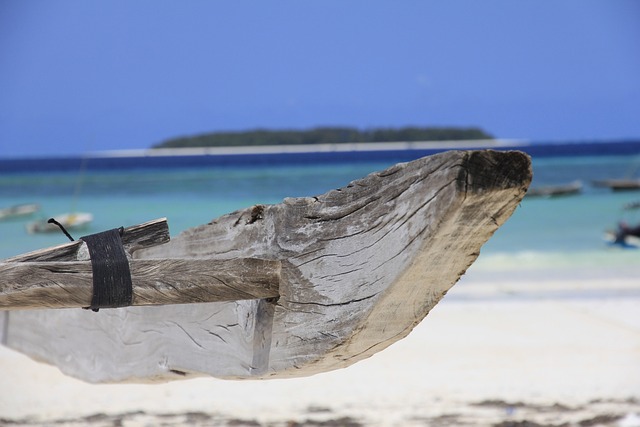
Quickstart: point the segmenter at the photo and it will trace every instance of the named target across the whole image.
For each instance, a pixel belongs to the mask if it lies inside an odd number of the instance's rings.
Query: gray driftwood
[[[196,260],[174,259],[152,260],[132,260],[129,264],[133,288],[133,306],[178,304],[229,301],[249,299],[275,298],[279,296],[278,291],[281,262],[260,259],[242,258],[235,260]],[[91,261],[71,262],[14,262],[0,263],[0,309],[83,308],[90,306],[93,294],[93,281]]]
[[[130,260],[129,265],[132,278],[133,292],[132,305],[157,305],[229,301],[248,299],[275,298],[278,294],[280,261],[241,258],[229,260],[196,260],[174,259],[152,260]],[[20,309],[87,307],[91,305],[93,293],[93,274],[88,249],[82,239],[70,243],[13,257],[0,264],[0,308],[15,310]],[[165,217],[124,229],[122,234],[123,244],[127,253],[169,242],[168,226]]]
[[[235,379],[296,377],[341,368],[368,357],[409,334],[477,258],[482,245],[507,220],[522,199],[531,180],[530,160],[522,152],[452,151],[394,166],[317,197],[286,199],[282,204],[254,207],[232,213],[185,232],[167,244],[132,252],[135,259],[227,260],[241,258],[257,258],[282,262],[279,298],[211,303],[114,309],[94,313],[77,309],[13,311],[5,315],[4,343],[37,359],[58,365],[63,372],[93,382],[154,381],[205,375]]]
[[[140,249],[154,246],[166,243],[170,240],[169,230],[166,218],[160,218],[155,220],[124,228],[122,235],[122,242],[126,252],[130,254]],[[85,243],[81,240],[76,240],[65,244],[50,248],[43,249],[12,257],[3,261],[5,262],[51,261],[78,261],[89,260],[89,253]]]

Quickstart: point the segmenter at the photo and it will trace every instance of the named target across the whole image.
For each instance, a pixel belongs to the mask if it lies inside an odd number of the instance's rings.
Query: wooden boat
[[[93,214],[82,212],[75,212],[73,213],[68,213],[57,215],[53,218],[67,230],[83,230],[87,228],[93,220]],[[60,228],[56,225],[46,220],[41,220],[28,223],[26,227],[29,234],[42,233],[59,232]]]
[[[562,196],[575,195],[581,193],[583,186],[582,181],[577,180],[570,183],[562,185],[548,186],[534,187],[530,188],[527,192],[526,197],[555,197]]]
[[[593,185],[597,187],[604,187],[609,188],[614,191],[629,191],[640,190],[640,180],[636,179],[610,179],[604,180],[593,181]]]
[[[0,209],[0,220],[8,220],[27,217],[32,215],[40,209],[40,206],[37,204],[20,204]]]
[[[164,381],[205,375],[228,379],[257,379],[299,377],[346,367],[366,358],[408,335],[457,281],[478,256],[481,247],[512,214],[526,192],[532,175],[529,157],[521,152],[477,151],[450,151],[395,166],[319,196],[287,199],[277,205],[259,205],[236,211],[184,232],[163,245],[137,234],[147,225],[122,230],[122,244],[129,260],[133,291],[132,306],[94,311],[75,308],[16,310],[36,307],[89,306],[92,290],[84,291],[76,272],[91,270],[94,260],[81,241],[8,259],[0,264],[0,303],[6,310],[0,318],[1,342],[38,360],[54,364],[65,373],[90,382]],[[71,280],[72,291],[62,289]]]

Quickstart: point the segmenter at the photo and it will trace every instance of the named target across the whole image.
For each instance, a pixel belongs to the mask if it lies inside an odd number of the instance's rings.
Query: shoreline
[[[505,139],[486,140],[426,141],[371,142],[316,144],[293,144],[271,145],[205,147],[161,148],[118,150],[109,150],[89,154],[95,157],[152,157],[237,155],[268,154],[336,153],[357,152],[388,151],[429,150],[475,149],[508,147],[526,145],[524,141]]]
[[[619,425],[620,420],[640,414],[640,313],[637,309],[640,296],[616,295],[594,298],[582,298],[579,293],[587,289],[623,289],[640,290],[640,284],[630,279],[529,282],[495,283],[464,277],[409,336],[370,358],[345,369],[299,379],[256,381],[233,381],[201,378],[156,385],[125,384],[92,385],[64,376],[54,367],[38,363],[6,347],[0,347],[0,371],[5,385],[0,391],[0,419],[38,423],[66,420],[66,425],[94,415],[96,423],[120,416],[127,420],[127,425],[149,425],[149,417],[180,425],[189,416],[199,416],[210,425],[229,425],[230,420],[254,421],[260,425],[283,425],[292,420],[343,420],[338,425],[349,425],[346,418],[366,426],[420,425],[461,425],[495,425],[504,420],[527,419],[540,423],[552,416],[556,426],[563,420],[587,419],[606,415],[613,417],[607,425]],[[568,295],[558,299],[549,290],[561,290]],[[448,417],[450,424],[436,424],[443,417]]]
[[[429,151],[438,152],[455,149],[464,150],[491,149],[520,149],[524,151],[533,151],[535,155],[542,155],[548,157],[558,156],[613,155],[638,154],[640,150],[640,139],[636,138],[605,140],[559,140],[535,141],[519,138],[497,138],[493,139],[406,141],[372,142],[354,142],[303,144],[253,145],[205,146],[162,148],[153,148],[111,149],[53,155],[23,155],[0,157],[0,161],[82,159],[164,157],[275,154],[334,153],[392,151]]]
[[[305,144],[257,145],[166,148],[114,149],[107,150],[91,151],[83,153],[71,153],[54,156],[39,155],[7,157],[0,157],[0,162],[10,160],[19,161],[42,160],[85,159],[111,159],[126,158],[216,156],[253,155],[310,154],[324,153],[377,152],[428,150],[436,152],[454,149],[477,149],[528,146],[532,143],[518,139],[482,139],[480,140],[407,141],[381,142],[368,142]],[[612,143],[629,143],[628,141]],[[635,142],[640,146],[640,141]]]

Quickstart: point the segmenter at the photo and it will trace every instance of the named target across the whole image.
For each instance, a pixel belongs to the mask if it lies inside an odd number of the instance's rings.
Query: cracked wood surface
[[[168,224],[166,218],[160,218],[148,222],[124,228],[122,234],[122,242],[126,253],[130,254],[140,249],[166,243],[170,240]],[[65,244],[35,251],[5,259],[4,262],[55,261],[65,262],[68,261],[82,261],[90,259],[88,249],[86,243],[81,240],[76,240]]]
[[[257,258],[282,262],[279,299],[113,309],[93,313],[82,310],[42,310],[5,313],[4,343],[35,358],[57,365],[64,372],[91,382],[160,381],[202,375],[240,379],[304,376],[345,367],[374,354],[407,335],[422,320],[479,255],[480,248],[511,215],[526,192],[531,179],[530,158],[521,152],[452,151],[397,165],[317,197],[286,199],[278,205],[252,207],[225,215],[208,224],[185,231],[166,245],[134,251],[134,259],[216,259]]]

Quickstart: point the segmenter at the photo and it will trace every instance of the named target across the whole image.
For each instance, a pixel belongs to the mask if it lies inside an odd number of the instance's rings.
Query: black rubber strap
[[[130,306],[132,302],[132,283],[128,260],[122,243],[121,234],[124,228],[118,228],[86,236],[79,238],[87,244],[91,260],[93,279],[93,294],[90,309],[97,311],[101,308],[113,308]]]

